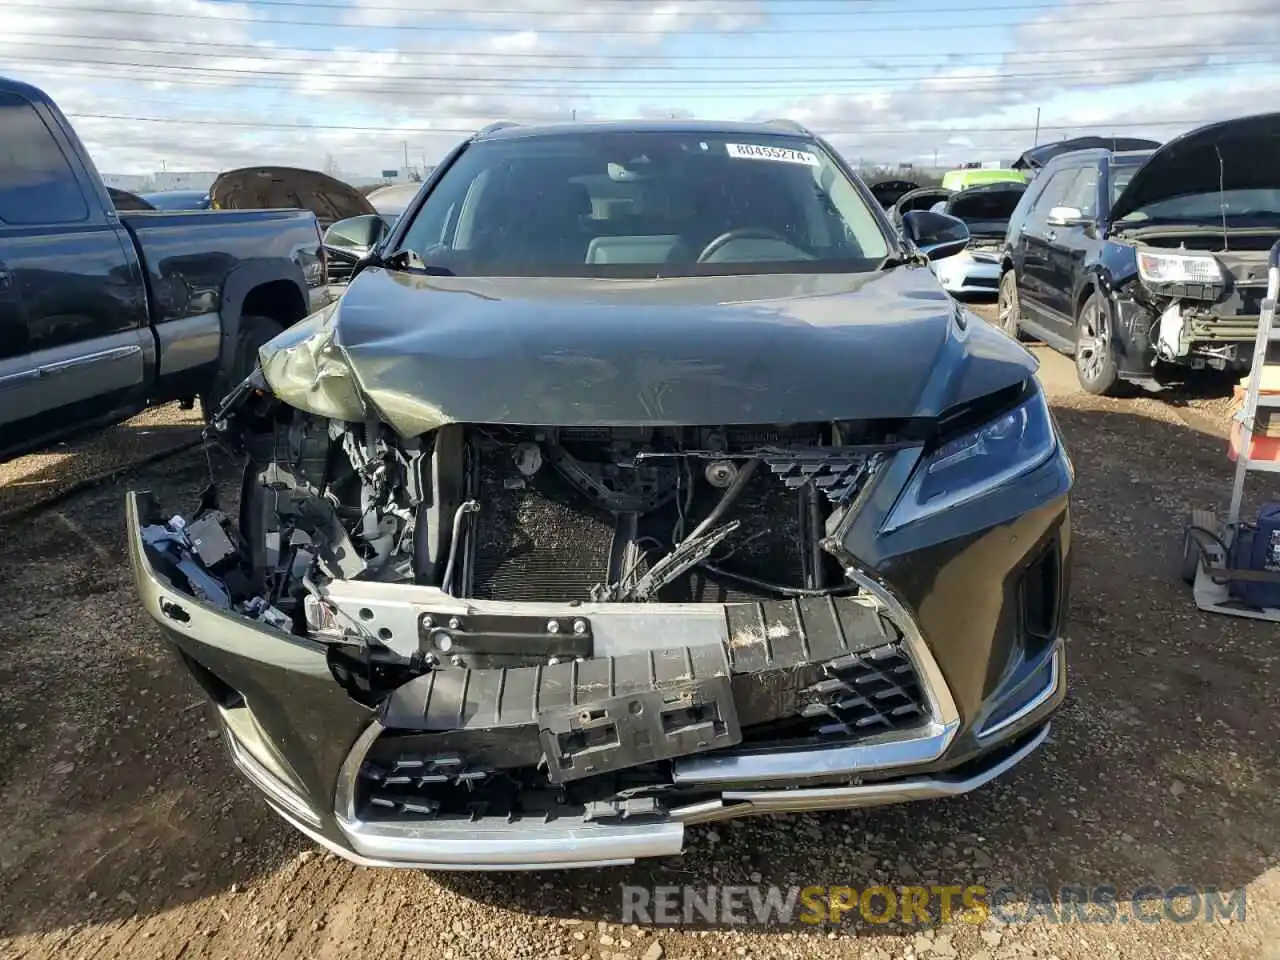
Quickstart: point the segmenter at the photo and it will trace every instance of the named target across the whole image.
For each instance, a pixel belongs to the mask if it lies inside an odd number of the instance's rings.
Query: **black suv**
[[[1154,381],[1169,367],[1241,371],[1248,368],[1266,281],[1267,250],[1280,238],[1280,168],[1273,162],[1280,145],[1280,113],[1229,120],[1192,131],[1154,151],[1079,150],[1054,156],[1027,190],[1012,216],[1005,242],[999,300],[1000,323],[1009,334],[1030,333],[1075,358],[1080,385],[1091,394],[1111,394],[1120,381]]]

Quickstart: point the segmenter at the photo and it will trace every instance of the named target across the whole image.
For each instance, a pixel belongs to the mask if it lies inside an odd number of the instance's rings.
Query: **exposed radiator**
[[[568,601],[589,599],[591,587],[606,580],[615,524],[608,513],[596,510],[553,469],[543,469],[522,489],[506,489],[507,480],[519,476],[512,466],[509,449],[478,451],[478,499],[481,505],[472,533],[475,554],[470,595],[482,599],[518,601]]]

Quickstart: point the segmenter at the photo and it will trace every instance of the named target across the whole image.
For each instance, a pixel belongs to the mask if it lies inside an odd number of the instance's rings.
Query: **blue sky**
[[[255,161],[332,167],[354,176],[400,165],[407,141],[411,163],[433,162],[465,132],[491,120],[686,115],[733,118],[790,115],[829,137],[848,155],[871,162],[951,163],[1012,157],[1030,144],[1038,106],[1044,141],[1070,133],[1137,133],[1165,139],[1197,123],[1240,113],[1280,109],[1280,10],[1274,0],[756,0],[493,0],[484,7],[459,0],[50,0],[0,0],[0,68],[45,87],[68,112],[104,171],[139,174],[157,169],[218,169]]]

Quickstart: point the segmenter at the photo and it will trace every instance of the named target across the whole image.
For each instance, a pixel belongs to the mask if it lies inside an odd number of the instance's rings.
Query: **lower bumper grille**
[[[918,725],[927,715],[916,672],[905,651],[897,644],[890,644],[862,653],[857,653],[825,664],[824,669],[827,676],[804,692],[801,716],[820,720],[819,735],[850,735],[895,730]]]

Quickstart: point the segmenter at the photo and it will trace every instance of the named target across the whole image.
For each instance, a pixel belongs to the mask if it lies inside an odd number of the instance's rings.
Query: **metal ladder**
[[[1263,395],[1261,391],[1265,368],[1280,366],[1266,363],[1269,344],[1280,341],[1274,332],[1277,304],[1280,297],[1280,241],[1271,248],[1268,260],[1267,289],[1261,307],[1250,374],[1241,411],[1234,418],[1240,425],[1241,447],[1237,457],[1228,513],[1224,523],[1219,524],[1211,511],[1193,510],[1184,535],[1182,577],[1192,586],[1196,606],[1205,611],[1280,623],[1280,608],[1251,608],[1237,601],[1230,592],[1230,583],[1246,581],[1280,583],[1280,571],[1235,569],[1230,566],[1231,545],[1241,532],[1240,516],[1246,479],[1250,472],[1280,473],[1280,462],[1250,459],[1259,409],[1280,410],[1280,395]]]
[[[1249,472],[1280,472],[1280,461],[1250,461],[1250,455],[1259,407],[1280,410],[1280,395],[1261,395],[1261,385],[1277,309],[1277,300],[1280,295],[1280,240],[1271,249],[1268,261],[1267,290],[1261,308],[1249,380],[1245,395],[1243,408],[1235,418],[1240,422],[1242,447],[1236,465],[1226,526],[1233,530],[1237,529],[1246,478]]]

